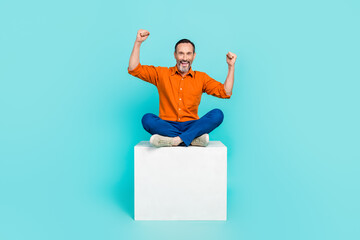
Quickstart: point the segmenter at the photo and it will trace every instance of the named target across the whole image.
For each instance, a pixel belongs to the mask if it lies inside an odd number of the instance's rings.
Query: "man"
[[[128,71],[132,75],[155,85],[158,89],[160,106],[159,116],[149,113],[145,114],[142,119],[142,123],[145,130],[151,134],[150,143],[156,147],[176,146],[180,145],[207,146],[209,142],[209,133],[221,124],[223,120],[223,114],[221,110],[217,109],[213,109],[201,118],[198,117],[198,108],[201,98],[202,92],[221,98],[231,98],[234,80],[234,69],[237,56],[233,53],[229,52],[226,56],[226,60],[228,64],[228,74],[224,84],[213,79],[205,73],[192,70],[191,65],[196,56],[195,49],[195,45],[189,40],[183,39],[176,43],[175,48],[174,56],[176,60],[176,66],[171,68],[149,66],[140,64],[140,45],[147,39],[150,34],[147,30],[141,30],[138,31],[135,43],[130,57]]]

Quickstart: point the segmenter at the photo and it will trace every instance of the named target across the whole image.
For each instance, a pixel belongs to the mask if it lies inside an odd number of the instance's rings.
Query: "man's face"
[[[196,54],[196,53],[193,52],[193,47],[191,43],[179,43],[174,54],[175,58],[177,63],[176,64],[178,68],[181,73],[187,73],[190,69],[192,63],[195,58]]]

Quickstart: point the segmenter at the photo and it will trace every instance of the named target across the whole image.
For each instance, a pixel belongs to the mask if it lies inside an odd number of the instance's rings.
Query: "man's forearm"
[[[234,82],[234,76],[235,66],[229,66],[228,69],[228,74],[225,81],[224,86],[225,90],[227,95],[232,95],[232,91]]]
[[[129,62],[129,66],[128,68],[130,71],[136,68],[140,62],[140,52],[141,42],[139,42],[135,41],[134,45],[130,58]]]

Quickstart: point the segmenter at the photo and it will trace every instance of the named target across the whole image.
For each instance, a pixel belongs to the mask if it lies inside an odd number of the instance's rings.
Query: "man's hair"
[[[177,46],[182,43],[188,43],[192,44],[193,48],[193,53],[195,53],[195,47],[194,43],[187,39],[182,39],[178,41],[175,46],[175,53],[177,49]]]

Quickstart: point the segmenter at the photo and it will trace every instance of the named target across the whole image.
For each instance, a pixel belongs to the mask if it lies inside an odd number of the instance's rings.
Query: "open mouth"
[[[180,62],[181,66],[185,67],[188,66],[189,63],[187,62],[181,62],[181,64]]]

